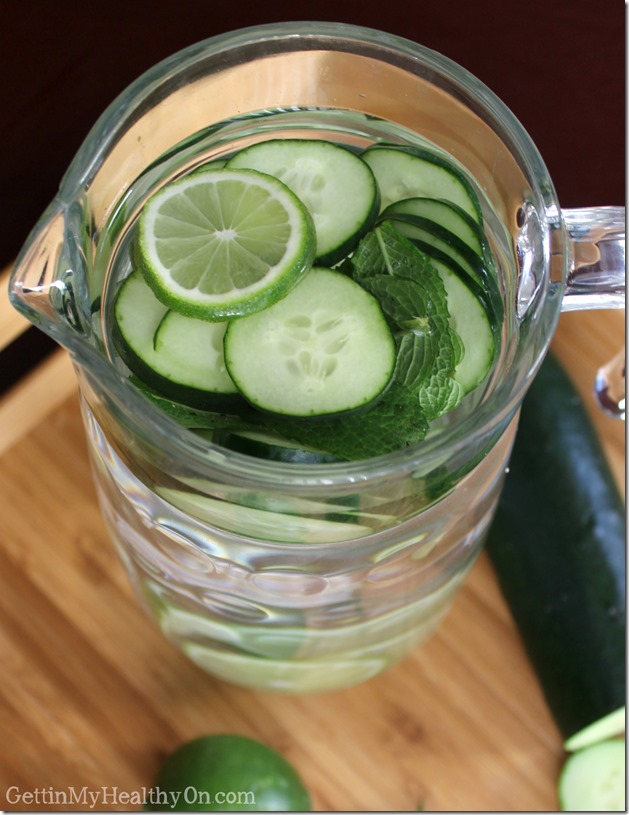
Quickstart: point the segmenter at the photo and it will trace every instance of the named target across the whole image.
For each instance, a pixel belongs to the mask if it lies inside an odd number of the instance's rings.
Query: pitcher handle
[[[573,261],[562,303],[562,311],[593,309],[624,308],[625,304],[625,207],[600,207],[561,210],[572,245]]]
[[[567,285],[562,303],[562,311],[589,309],[625,308],[625,207],[601,207],[563,210],[563,218],[572,244],[573,264],[567,280]],[[594,389],[598,404],[605,413],[615,418],[625,419],[625,350],[621,349],[614,358],[599,369],[595,380]]]

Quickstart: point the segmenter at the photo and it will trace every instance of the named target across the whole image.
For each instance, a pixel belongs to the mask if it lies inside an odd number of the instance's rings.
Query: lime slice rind
[[[286,295],[313,264],[315,252],[315,234],[311,216],[297,196],[279,180],[254,170],[218,169],[188,176],[164,187],[148,201],[140,218],[136,250],[136,259],[146,280],[160,301],[182,314],[203,319],[220,320],[252,313],[273,304]]]

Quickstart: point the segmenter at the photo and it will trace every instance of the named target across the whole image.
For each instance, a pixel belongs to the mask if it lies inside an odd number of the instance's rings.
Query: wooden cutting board
[[[561,742],[486,559],[481,557],[447,621],[429,643],[391,671],[355,689],[321,695],[294,697],[248,691],[211,679],[168,644],[139,609],[102,523],[93,490],[70,365],[61,351],[0,402],[0,804],[6,810],[89,810],[94,795],[94,810],[140,810],[133,802],[149,786],[163,757],[182,742],[205,733],[232,732],[253,736],[280,750],[297,768],[312,793],[315,810],[416,810],[420,805],[431,811],[556,811],[555,783],[563,757]],[[624,341],[624,312],[563,315],[554,347],[576,380],[591,408],[617,478],[624,491],[624,425],[594,411],[590,394],[595,369],[618,351]]]

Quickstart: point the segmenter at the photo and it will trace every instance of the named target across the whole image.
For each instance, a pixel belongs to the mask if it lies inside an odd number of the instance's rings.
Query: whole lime
[[[167,758],[158,773],[153,787],[150,791],[145,809],[152,811],[311,811],[310,797],[295,769],[278,753],[260,742],[240,735],[220,734],[197,738],[184,744]]]

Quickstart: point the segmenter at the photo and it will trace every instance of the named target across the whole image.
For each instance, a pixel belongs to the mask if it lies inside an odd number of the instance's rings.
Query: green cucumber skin
[[[554,718],[565,740],[625,704],[625,509],[607,461],[580,397],[559,362],[549,355],[544,362],[524,401],[517,436],[503,491],[487,543],[488,553]]]

